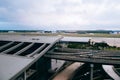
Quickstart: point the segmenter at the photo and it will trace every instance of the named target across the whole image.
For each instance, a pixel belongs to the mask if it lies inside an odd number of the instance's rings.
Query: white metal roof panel
[[[36,61],[51,48],[53,44],[54,45],[61,37],[62,36],[36,36],[20,35],[0,35],[0,41],[11,41],[8,44],[12,42],[14,43],[15,41],[20,42],[29,42],[31,46],[32,43],[41,43],[39,44],[44,43],[41,45],[45,44],[47,45],[48,43],[48,46],[43,46],[46,48],[43,48],[43,50],[37,54],[35,54],[35,57],[30,58],[26,56],[14,55],[14,54],[9,55],[5,53],[2,53],[1,51],[0,58],[0,80],[12,80],[10,79],[15,78],[17,77],[29,67]],[[7,51],[14,50],[15,48],[14,49],[15,44],[14,46],[10,47]],[[21,49],[21,50],[23,49],[27,49],[25,48],[30,46],[29,45]],[[8,46],[7,43],[6,45]],[[30,54],[33,52],[29,53]],[[12,45],[11,43],[10,45]]]
[[[32,60],[32,59],[25,58],[21,57],[18,57],[6,55],[0,55],[0,80],[8,80],[12,78],[10,77],[14,77],[12,76],[16,75],[16,73],[20,72],[24,67],[25,69],[25,66],[29,65]]]
[[[42,43],[54,43],[55,41],[56,40],[60,38],[60,36],[35,36],[21,35],[0,35],[0,40],[13,41],[27,42],[31,42]]]

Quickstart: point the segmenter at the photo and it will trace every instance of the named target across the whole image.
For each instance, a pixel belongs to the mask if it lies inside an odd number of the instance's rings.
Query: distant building
[[[57,30],[56,33],[65,33],[65,31],[63,30]]]
[[[110,34],[120,34],[120,31],[112,31],[114,32],[110,32]]]
[[[44,30],[40,30],[35,33],[44,33]]]
[[[52,33],[58,33],[56,31],[52,31]]]
[[[15,31],[8,31],[8,33],[15,33]]]
[[[44,31],[44,33],[52,33],[52,31]]]

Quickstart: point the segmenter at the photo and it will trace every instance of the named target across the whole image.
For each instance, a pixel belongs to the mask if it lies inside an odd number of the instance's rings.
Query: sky
[[[0,0],[0,30],[120,30],[120,0]]]

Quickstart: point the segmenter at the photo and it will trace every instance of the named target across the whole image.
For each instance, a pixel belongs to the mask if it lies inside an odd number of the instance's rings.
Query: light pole
[[[93,80],[93,72],[94,64],[90,64],[90,80]]]

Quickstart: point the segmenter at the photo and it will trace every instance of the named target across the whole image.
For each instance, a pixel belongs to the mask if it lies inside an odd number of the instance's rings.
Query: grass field
[[[120,34],[84,34],[70,33],[38,33],[30,32],[20,33],[16,32],[18,33],[0,33],[0,34],[4,35],[8,34],[6,35],[25,35],[38,36],[55,36],[59,35],[66,36],[79,37],[105,37],[116,38],[120,38]]]

